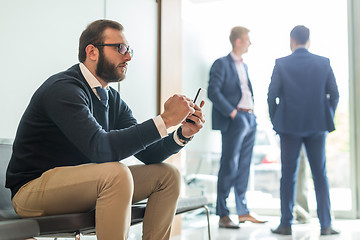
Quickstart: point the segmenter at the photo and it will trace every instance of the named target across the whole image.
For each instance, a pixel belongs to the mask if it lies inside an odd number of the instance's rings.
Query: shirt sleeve
[[[162,138],[166,137],[167,135],[168,137],[168,133],[166,127],[166,126],[161,116],[159,114],[158,116],[153,118],[153,120],[157,129],[158,130],[161,137]]]
[[[167,132],[165,124],[161,116],[159,114],[157,117],[153,118],[155,125],[158,130],[161,137],[162,138],[168,136],[168,132]],[[175,131],[173,135],[173,138],[176,143],[180,146],[184,146],[186,145],[182,143],[179,138]]]

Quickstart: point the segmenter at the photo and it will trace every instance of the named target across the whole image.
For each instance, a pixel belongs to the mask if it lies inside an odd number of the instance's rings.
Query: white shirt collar
[[[239,58],[238,55],[237,57],[233,51],[231,52],[230,53],[230,54],[232,58],[234,61],[235,62],[243,63],[242,62],[242,58]]]

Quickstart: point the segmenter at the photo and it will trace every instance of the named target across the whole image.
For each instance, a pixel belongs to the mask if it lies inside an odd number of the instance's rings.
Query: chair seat
[[[95,233],[95,210],[86,213],[66,214],[60,215],[39,217],[31,218],[38,222],[40,229],[40,236],[69,236],[73,236],[77,233],[80,232],[85,235],[88,234]],[[145,203],[141,204],[137,204],[132,206],[131,225],[139,223],[143,221],[146,205]]]
[[[76,235],[76,233],[86,231],[91,232],[95,232],[95,210],[85,213],[66,214],[51,216],[37,217],[31,218],[38,222],[40,230],[40,236],[51,236],[51,234],[56,234],[56,236],[62,236],[59,234],[64,233],[64,236]]]
[[[206,197],[204,196],[196,196],[192,197],[180,198],[177,205],[176,214],[180,214],[183,213],[197,209],[201,208],[207,204],[208,204],[208,201]]]
[[[36,236],[38,236],[40,232],[38,224],[35,220],[31,219],[17,219],[13,220],[10,220],[0,221],[0,240],[13,240],[30,238]]]

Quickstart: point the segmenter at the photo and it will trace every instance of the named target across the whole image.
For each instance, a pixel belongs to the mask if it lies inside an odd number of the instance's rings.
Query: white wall
[[[118,0],[64,0],[60,1],[38,0],[14,0],[10,1],[0,0],[0,85],[2,89],[0,95],[0,138],[14,138],[18,123],[34,91],[51,75],[64,70],[77,63],[78,43],[79,36],[89,23],[97,19],[106,18],[120,21],[125,26],[125,34],[135,53],[133,61],[129,63],[128,76],[121,88],[121,93],[126,102],[133,108],[134,114],[140,121],[155,115],[156,111],[156,19],[157,13],[155,0],[138,0],[134,1]],[[136,93],[142,96],[141,101],[136,97]],[[133,89],[139,88],[139,93]]]
[[[137,0],[133,1],[119,0],[107,0],[106,18],[120,22],[125,27],[124,32],[129,44],[134,49],[134,55],[128,67],[127,77],[120,85],[120,93],[122,98],[129,104],[132,109],[134,116],[141,122],[155,116],[156,113],[157,99],[157,34],[158,30],[157,25],[157,4],[155,0]]]

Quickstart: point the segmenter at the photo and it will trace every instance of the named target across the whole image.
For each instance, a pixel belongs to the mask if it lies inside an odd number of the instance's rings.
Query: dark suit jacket
[[[333,72],[328,58],[323,57],[310,53],[306,48],[298,48],[290,55],[276,60],[276,62],[271,79],[268,92],[268,103],[270,116],[275,132],[282,133],[300,135],[304,135],[309,133],[323,131],[331,131],[335,130],[333,119],[334,115],[339,99],[339,95],[337,86]],[[277,103],[277,97],[280,102]]]
[[[213,63],[210,72],[210,77],[208,89],[208,98],[212,101],[213,105],[212,114],[212,129],[217,130],[226,131],[231,121],[230,114],[237,106],[242,96],[242,94],[239,77],[233,60],[230,54],[226,56],[218,59]],[[253,94],[252,87],[249,79],[249,87],[252,94]],[[244,64],[247,75],[248,75],[248,69],[246,64]]]

